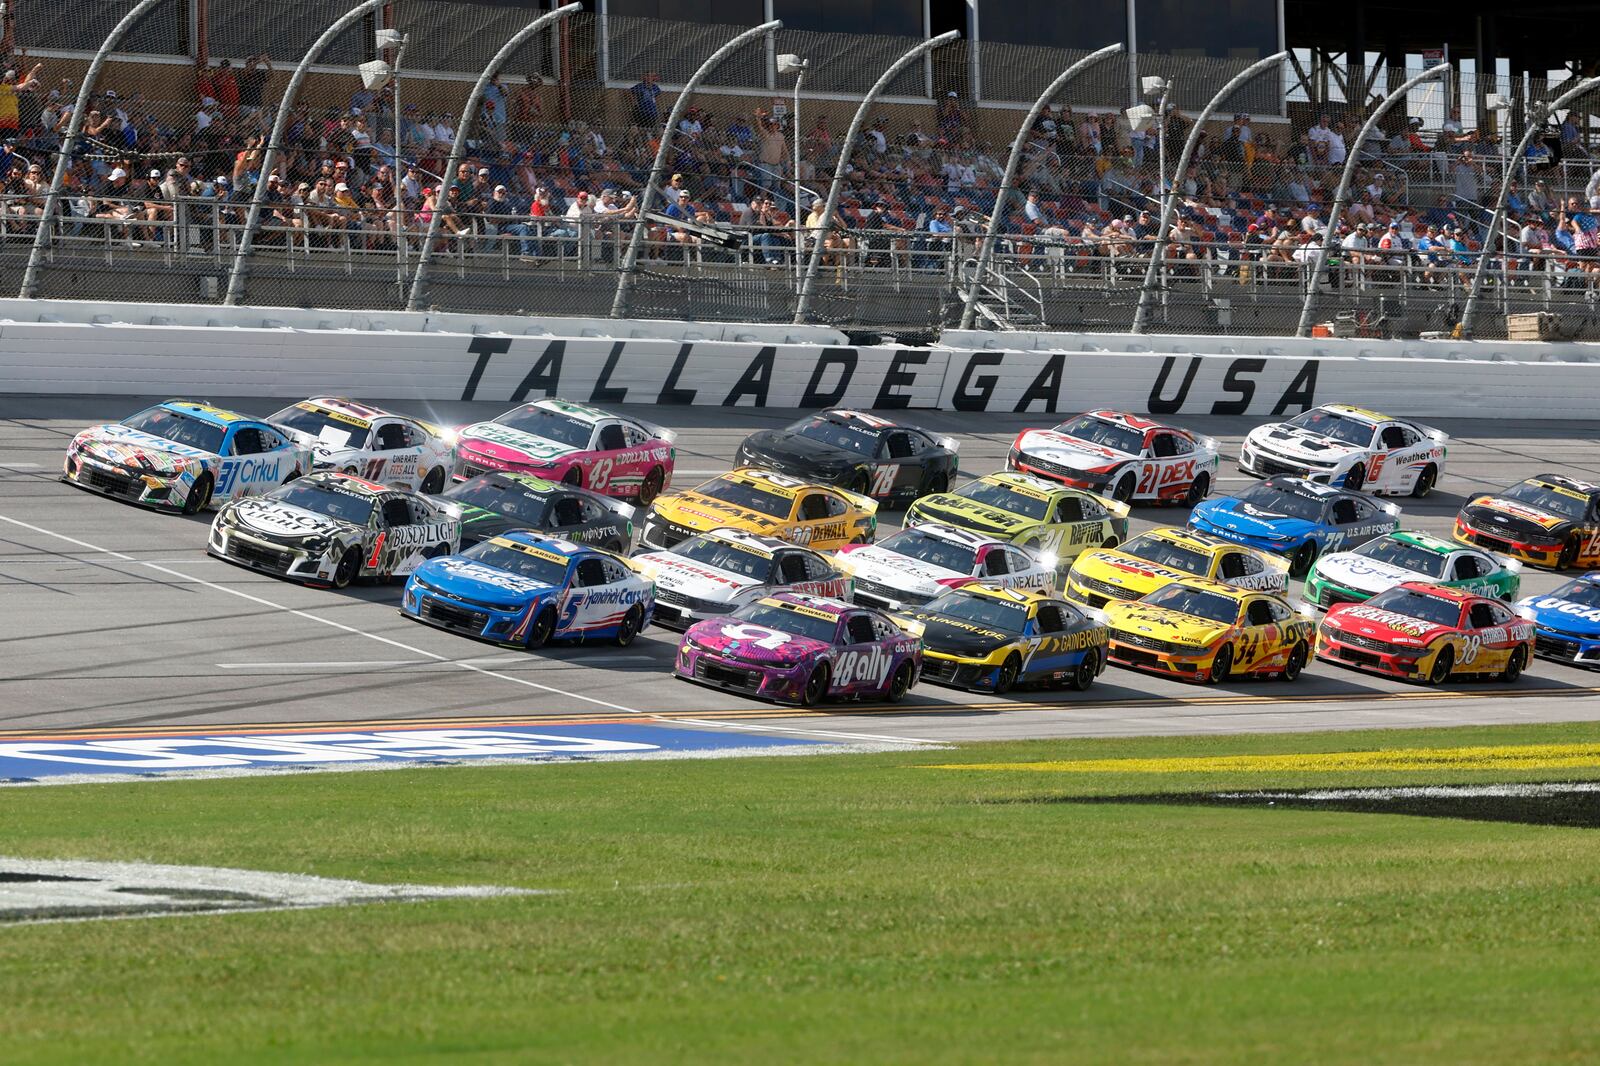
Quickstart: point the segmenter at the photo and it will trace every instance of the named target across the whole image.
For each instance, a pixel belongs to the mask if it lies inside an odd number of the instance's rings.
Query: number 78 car
[[[1354,491],[1364,490],[1377,494],[1426,496],[1444,473],[1448,436],[1436,429],[1345,404],[1323,404],[1283,422],[1267,424],[1252,430],[1240,447],[1239,469],[1254,476],[1292,475]]]

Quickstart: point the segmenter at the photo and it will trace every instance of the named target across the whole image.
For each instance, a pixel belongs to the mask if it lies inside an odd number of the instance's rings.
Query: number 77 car
[[[1406,582],[1359,604],[1343,604],[1328,611],[1317,632],[1317,658],[1365,672],[1437,685],[1460,675],[1491,675],[1505,681],[1515,681],[1531,660],[1535,649],[1535,625],[1504,603],[1462,590],[1419,582]]]

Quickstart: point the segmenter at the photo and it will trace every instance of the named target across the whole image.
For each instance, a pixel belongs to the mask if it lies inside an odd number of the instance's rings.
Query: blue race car
[[[1210,499],[1194,507],[1188,522],[1190,528],[1289,557],[1291,576],[1303,577],[1323,551],[1351,549],[1375,537],[1388,535],[1399,528],[1400,512],[1397,506],[1351,490],[1336,488],[1297,477],[1275,475],[1235,496]]]
[[[1570,581],[1551,593],[1526,597],[1516,604],[1520,613],[1535,623],[1535,655],[1590,668],[1600,668],[1600,571],[1590,571]]]
[[[461,554],[432,559],[418,567],[406,584],[400,613],[429,625],[500,644],[532,649],[552,639],[581,641],[607,639],[625,647],[651,622],[654,606],[652,582],[635,572],[624,559],[599,549],[524,531],[514,531],[486,539]]]

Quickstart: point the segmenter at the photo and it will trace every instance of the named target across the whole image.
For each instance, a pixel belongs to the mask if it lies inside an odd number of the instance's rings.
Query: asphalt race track
[[[211,559],[203,550],[210,515],[188,518],[145,511],[57,481],[63,450],[78,429],[131,414],[159,398],[0,397],[0,634],[6,662],[0,673],[0,734],[59,735],[264,724],[616,720],[651,715],[726,729],[926,740],[1299,730],[1600,719],[1600,675],[1536,660],[1518,684],[1464,682],[1436,690],[1386,681],[1314,661],[1296,684],[1251,680],[1214,688],[1185,685],[1110,666],[1089,693],[1023,691],[995,699],[922,684],[897,708],[844,704],[811,714],[776,707],[674,680],[668,672],[678,635],[654,628],[629,647],[563,647],[521,654],[408,622],[396,610],[401,586],[357,586],[343,593],[305,588]],[[1514,421],[1487,407],[1480,421],[1438,424],[1453,436],[1447,474],[1429,500],[1400,499],[1405,525],[1447,536],[1454,513],[1469,496],[1547,470],[1600,479],[1600,422],[1563,426]],[[676,486],[688,487],[723,469],[745,433],[794,420],[794,411],[640,407],[633,412],[679,430]],[[1001,467],[1016,430],[1059,418],[921,412],[908,419],[960,439],[963,472],[976,476]],[[1221,439],[1228,457],[1255,419],[1183,418],[1176,421]],[[453,425],[494,416],[505,404],[435,404],[428,416]],[[1133,530],[1185,521],[1181,509],[1138,507]],[[210,396],[221,405],[264,415],[299,397],[234,401]],[[1528,568],[1523,593],[1551,590],[1564,578]],[[1219,492],[1233,492],[1248,482],[1225,457]],[[880,533],[894,527],[899,515],[883,514]]]

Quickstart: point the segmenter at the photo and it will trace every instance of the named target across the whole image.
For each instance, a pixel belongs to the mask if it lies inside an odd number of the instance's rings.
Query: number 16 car
[[[1380,494],[1426,496],[1444,473],[1448,436],[1435,429],[1345,404],[1323,404],[1283,422],[1263,425],[1252,430],[1240,447],[1239,469],[1254,476],[1293,475],[1323,484]]]

